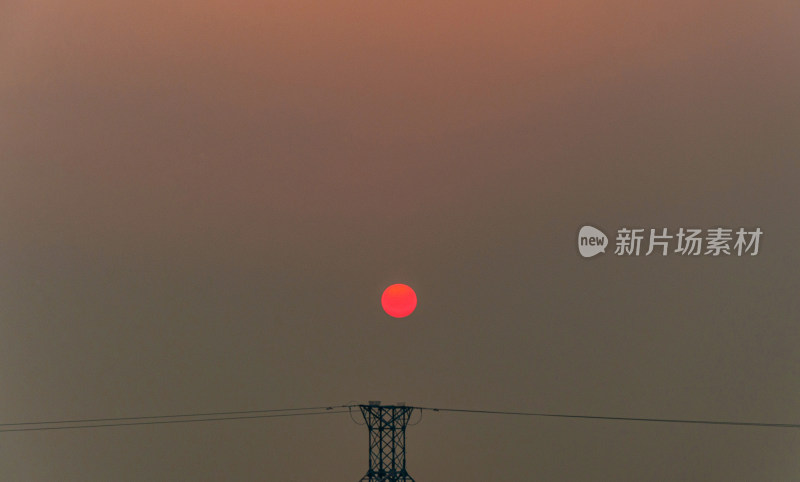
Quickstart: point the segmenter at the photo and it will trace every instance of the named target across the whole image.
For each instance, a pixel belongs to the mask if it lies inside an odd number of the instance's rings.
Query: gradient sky
[[[800,230],[797,213],[800,206],[800,7],[795,0],[659,1],[519,1],[195,2],[10,0],[0,6],[0,423],[325,405],[370,400],[459,408],[792,423],[800,423]],[[408,470],[419,482],[658,480],[715,481],[796,481],[800,475],[800,434],[798,430],[611,422],[430,413],[408,432]],[[184,480],[355,481],[367,470],[367,432],[345,416],[0,434],[0,480]],[[575,234],[586,223],[612,234],[620,227],[760,227],[764,233],[757,257],[579,257]],[[420,297],[416,313],[402,321],[389,318],[380,309],[380,293],[392,283],[409,283]]]

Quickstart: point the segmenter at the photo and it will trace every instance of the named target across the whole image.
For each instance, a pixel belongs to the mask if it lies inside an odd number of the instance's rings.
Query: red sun
[[[404,284],[394,284],[385,289],[382,296],[381,301],[382,306],[386,313],[391,316],[396,318],[400,318],[408,316],[415,310],[417,303],[417,297],[412,288]]]

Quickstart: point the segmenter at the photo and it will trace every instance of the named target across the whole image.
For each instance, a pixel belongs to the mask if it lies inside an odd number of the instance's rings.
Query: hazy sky
[[[798,223],[800,164],[800,6],[795,0],[657,1],[361,1],[351,2],[10,0],[0,10],[0,423],[325,405],[374,400],[430,406],[622,416],[800,423],[800,229]],[[796,481],[800,476],[800,430],[632,423],[428,413],[408,434],[408,469],[417,481]],[[317,417],[0,434],[0,480],[187,480],[356,481],[367,470],[367,432],[344,415]],[[764,232],[758,256],[578,256],[576,234],[584,223],[614,234],[618,228],[759,227]],[[415,314],[392,320],[379,308],[382,289],[398,281],[413,286],[420,300]]]

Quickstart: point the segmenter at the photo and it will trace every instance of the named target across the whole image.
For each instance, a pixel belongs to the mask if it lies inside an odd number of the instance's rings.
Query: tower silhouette
[[[378,402],[370,401],[368,405],[359,405],[363,417],[369,430],[369,468],[366,474],[361,478],[359,482],[395,482],[415,481],[406,471],[405,442],[405,431],[414,408],[400,404],[394,405],[382,405]]]

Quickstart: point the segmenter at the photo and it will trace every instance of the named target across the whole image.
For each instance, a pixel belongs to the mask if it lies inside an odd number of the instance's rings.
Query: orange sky
[[[5,421],[344,403],[359,398],[496,409],[588,412],[665,417],[798,420],[797,363],[797,212],[800,12],[794,1],[610,1],[128,2],[7,1],[0,8],[0,311],[0,406]],[[798,436],[784,433],[653,431],[646,427],[471,424],[444,419],[419,426],[409,467],[418,480],[528,480],[533,472],[542,480],[657,480],[790,480],[797,471]],[[87,480],[190,478],[198,475],[290,480],[289,472],[317,481],[324,466],[350,481],[363,474],[365,435],[356,427],[287,423],[190,431],[64,434],[55,438],[5,439],[0,456],[0,480]],[[751,260],[578,258],[574,235],[586,223],[602,227],[761,226],[765,233],[762,255]],[[410,284],[422,301],[405,325],[387,324],[379,307],[380,292],[395,281]],[[51,464],[31,466],[31,455],[44,453]],[[307,452],[326,463],[308,465]]]

